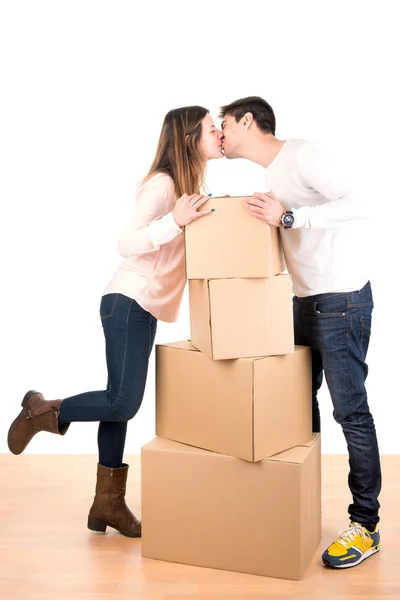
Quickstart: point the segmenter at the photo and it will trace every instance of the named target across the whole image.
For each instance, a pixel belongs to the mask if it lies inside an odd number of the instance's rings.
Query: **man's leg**
[[[374,422],[369,409],[365,385],[368,369],[365,360],[369,341],[373,303],[370,285],[368,284],[361,291],[344,294],[326,294],[315,297],[313,312],[312,342],[320,351],[326,379],[334,407],[333,417],[342,427],[348,447],[350,471],[348,480],[353,499],[349,507],[349,512],[351,521],[362,526],[356,531],[345,532],[324,554],[324,562],[336,567],[354,566],[379,548],[379,536],[371,537],[363,528],[373,533],[379,520],[378,512],[379,508],[378,496],[381,488],[380,460]],[[348,548],[354,553],[349,555]]]
[[[295,345],[312,346],[309,335],[310,327],[310,310],[312,303],[307,300],[303,301],[294,296],[293,303]],[[323,382],[323,374],[322,359],[320,351],[316,348],[312,348],[312,431],[317,433],[321,431],[319,403],[318,405],[317,394]]]

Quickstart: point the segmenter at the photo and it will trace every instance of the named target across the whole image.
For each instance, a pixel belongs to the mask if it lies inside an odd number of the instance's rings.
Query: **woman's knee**
[[[109,396],[109,402],[110,410],[112,414],[112,418],[109,420],[116,421],[127,422],[133,418],[136,414],[140,406],[141,402],[137,402],[133,397],[129,398],[124,396],[120,394],[112,394],[112,392]]]

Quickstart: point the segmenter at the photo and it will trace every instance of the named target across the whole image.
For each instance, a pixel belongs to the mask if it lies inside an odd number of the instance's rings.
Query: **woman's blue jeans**
[[[100,313],[105,339],[108,376],[107,388],[105,390],[88,392],[66,398],[61,402],[59,421],[61,425],[73,422],[99,421],[98,437],[99,463],[104,466],[114,468],[122,465],[128,421],[133,418],[140,408],[144,393],[147,376],[149,359],[154,343],[157,325],[157,319],[138,305],[136,301],[121,294],[107,294],[101,298]]]

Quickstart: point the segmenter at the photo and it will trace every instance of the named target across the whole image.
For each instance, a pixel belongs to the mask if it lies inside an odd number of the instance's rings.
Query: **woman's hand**
[[[209,214],[215,210],[213,209],[200,211],[196,210],[210,198],[207,196],[196,194],[189,195],[185,194],[178,199],[172,212],[172,215],[177,225],[182,228],[187,225],[192,221],[202,216]]]

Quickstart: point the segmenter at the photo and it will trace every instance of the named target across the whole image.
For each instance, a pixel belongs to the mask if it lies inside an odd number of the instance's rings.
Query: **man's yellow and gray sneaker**
[[[354,567],[370,556],[379,551],[380,547],[380,535],[377,525],[374,531],[369,531],[359,523],[351,522],[349,528],[340,532],[337,538],[322,555],[323,564],[333,568],[345,568]]]

